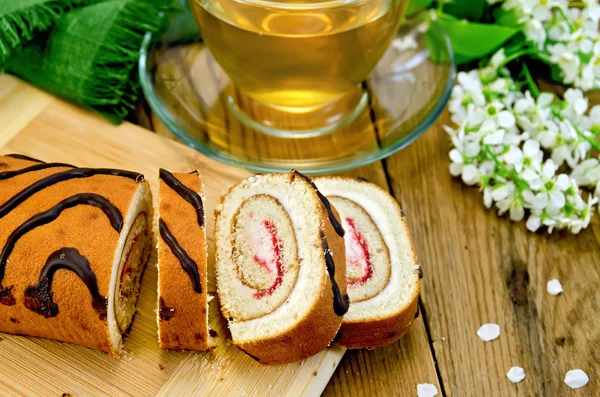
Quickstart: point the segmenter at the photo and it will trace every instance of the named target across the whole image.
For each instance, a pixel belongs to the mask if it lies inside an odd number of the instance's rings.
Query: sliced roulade
[[[187,174],[173,174],[161,168],[159,186],[159,227],[158,250],[158,315],[159,343],[161,348],[205,351],[215,345],[209,333],[208,319],[207,268],[207,251],[202,184],[198,171]]]
[[[409,330],[417,312],[420,270],[405,217],[397,203],[388,193],[377,186],[362,180],[337,177],[321,177],[315,179],[315,183],[341,214],[342,223],[346,232],[345,237],[348,293],[351,301],[350,309],[344,317],[338,342],[349,348],[371,348],[391,343],[399,338]]]
[[[334,209],[308,178],[296,171],[283,174],[254,176],[234,186],[222,198],[216,212],[216,264],[218,291],[222,312],[229,322],[233,343],[260,362],[266,364],[285,363],[304,359],[317,353],[330,344],[341,324],[342,318],[348,308],[346,289],[343,230]]]
[[[74,343],[102,350],[112,355],[117,355],[122,346],[122,334],[126,333],[132,321],[140,288],[141,277],[151,249],[151,229],[152,209],[150,188],[142,175],[134,172],[110,169],[77,168],[65,163],[47,163],[20,155],[7,155],[0,158],[0,332],[36,336]]]

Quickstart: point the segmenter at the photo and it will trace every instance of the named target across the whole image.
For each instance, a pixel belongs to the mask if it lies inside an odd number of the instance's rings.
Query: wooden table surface
[[[351,176],[362,176],[389,190],[399,202],[407,216],[424,274],[420,302],[420,316],[409,333],[396,343],[370,351],[362,350],[347,352],[325,391],[324,396],[416,396],[417,383],[434,383],[443,396],[600,396],[600,319],[600,228],[599,215],[595,213],[591,226],[576,237],[563,232],[548,235],[527,232],[524,223],[513,223],[483,208],[481,193],[475,188],[468,188],[449,175],[449,142],[441,126],[451,122],[445,112],[432,128],[408,148],[382,161],[344,173]],[[589,385],[573,391],[563,382],[566,371],[581,367],[590,377]],[[500,324],[501,336],[495,341],[484,343],[476,335],[477,328],[488,322]],[[518,385],[509,382],[505,374],[512,365],[525,368],[526,379]],[[563,284],[564,294],[551,297],[546,291],[546,282],[557,277]],[[140,124],[165,134],[164,128],[153,115],[146,120],[140,117]],[[15,99],[0,101],[0,111],[19,112],[10,107]],[[0,141],[11,139],[0,132]],[[32,89],[31,94],[46,97]]]
[[[383,348],[347,352],[324,392],[324,396],[415,396],[418,383],[434,383],[442,396],[600,396],[600,292],[600,215],[595,214],[590,227],[577,237],[561,231],[549,235],[527,232],[524,222],[514,223],[484,208],[481,191],[464,185],[448,172],[450,143],[441,125],[450,123],[449,113],[445,111],[435,125],[408,148],[382,161],[343,173],[349,176],[364,177],[390,191],[407,215],[419,259],[424,271],[420,301],[420,316],[409,333],[399,341]],[[572,390],[564,382],[565,372],[577,368],[583,369],[591,380],[584,388]],[[502,333],[497,340],[485,344],[475,333],[483,323],[498,323]],[[505,375],[512,366],[524,367],[526,379],[514,385]],[[562,283],[565,292],[557,297],[547,294],[546,282],[557,277]],[[140,123],[165,135],[170,134],[154,115]],[[253,144],[261,147],[260,135]]]

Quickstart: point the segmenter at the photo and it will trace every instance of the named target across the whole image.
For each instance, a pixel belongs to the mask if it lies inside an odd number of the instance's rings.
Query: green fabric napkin
[[[168,13],[177,9],[177,2],[173,0],[0,0],[0,68],[21,77],[39,87],[104,115],[117,124],[133,109],[140,90],[137,73],[137,63],[143,38],[146,32],[157,32],[165,27]]]

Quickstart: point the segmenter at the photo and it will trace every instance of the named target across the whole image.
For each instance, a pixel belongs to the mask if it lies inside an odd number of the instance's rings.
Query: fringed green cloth
[[[0,0],[0,69],[18,76],[45,90],[98,112],[118,123],[133,109],[140,90],[137,73],[137,63],[143,38],[146,32],[157,32],[164,28],[168,13],[177,9],[177,2],[173,0]]]

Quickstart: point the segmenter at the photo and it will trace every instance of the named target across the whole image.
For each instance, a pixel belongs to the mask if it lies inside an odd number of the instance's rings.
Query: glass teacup
[[[251,117],[236,104],[236,99],[228,97],[230,109],[247,126],[278,136],[312,136],[330,132],[350,122],[362,112],[368,103],[368,96],[362,84],[387,49],[396,32],[409,0],[190,0],[193,10],[204,40],[212,55],[241,93],[253,103],[253,108],[262,109]]]

